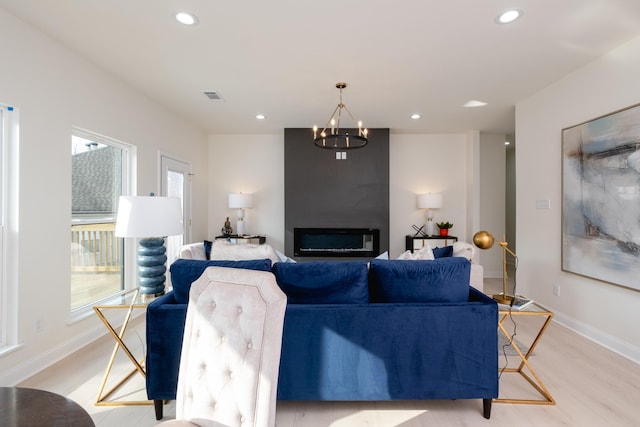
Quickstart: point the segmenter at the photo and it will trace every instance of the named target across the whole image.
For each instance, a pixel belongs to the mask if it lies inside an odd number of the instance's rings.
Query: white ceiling
[[[640,33],[640,0],[302,0],[241,1],[189,0],[0,0],[1,7],[42,31],[210,133],[274,133],[288,127],[323,126],[339,100],[335,82],[347,81],[343,102],[369,128],[389,128],[394,132],[459,132],[473,129],[507,134],[514,131],[515,104]],[[516,23],[498,26],[494,20],[500,12],[515,7],[525,12]],[[189,11],[198,16],[199,25],[185,28],[173,19],[177,11]],[[462,104],[472,99],[488,102],[484,108],[462,108]],[[206,90],[220,92],[225,101],[211,101],[203,94]],[[409,119],[414,111],[423,115],[419,121]],[[258,112],[267,116],[262,122],[255,119]]]

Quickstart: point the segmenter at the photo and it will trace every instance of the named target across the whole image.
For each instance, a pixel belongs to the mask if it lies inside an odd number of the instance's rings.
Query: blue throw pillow
[[[205,253],[205,256],[207,260],[210,260],[211,256],[210,258],[212,247],[212,242],[207,240],[204,240],[203,244]]]
[[[439,258],[452,257],[453,255],[453,246],[446,246],[444,247],[437,247],[432,249],[433,254],[435,259]]]
[[[200,277],[206,268],[210,266],[237,268],[264,271],[271,271],[271,259],[266,259],[241,261],[219,260],[213,260],[207,261],[203,260],[183,259],[178,259],[170,265],[171,280],[175,299],[177,303],[182,304],[188,303],[189,293],[191,284]]]
[[[451,257],[432,260],[372,260],[370,270],[371,301],[381,303],[428,302],[467,302],[469,297],[469,285],[471,265],[470,261],[461,257]]]
[[[367,274],[367,263],[363,261],[316,261],[312,262],[286,263],[275,263],[272,269],[278,284],[288,298],[288,303],[295,304],[364,304],[369,302],[369,296]]]

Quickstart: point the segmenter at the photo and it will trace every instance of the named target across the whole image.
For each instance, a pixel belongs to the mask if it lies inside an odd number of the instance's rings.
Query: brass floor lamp
[[[506,258],[508,253],[514,257],[517,266],[518,257],[513,251],[508,248],[508,244],[503,236],[503,240],[499,242],[499,246],[503,248],[503,292],[492,296],[494,300],[501,304],[511,304],[515,297],[507,294],[507,267]],[[492,234],[486,231],[479,231],[474,235],[473,240],[474,245],[483,250],[489,249],[493,246],[495,239]]]

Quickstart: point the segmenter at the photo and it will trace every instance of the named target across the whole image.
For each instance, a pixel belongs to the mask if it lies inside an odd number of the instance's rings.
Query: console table
[[[222,239],[227,240],[233,243],[245,243],[262,244],[266,243],[266,236],[254,235],[231,235],[227,236],[221,235],[215,237],[215,240],[220,240]]]
[[[427,244],[431,244],[431,241],[434,241],[435,245],[431,247],[448,246],[458,241],[458,237],[449,235],[447,236],[434,235],[432,236],[420,236],[406,235],[405,242],[406,246],[405,250],[409,250],[412,252],[423,247]]]

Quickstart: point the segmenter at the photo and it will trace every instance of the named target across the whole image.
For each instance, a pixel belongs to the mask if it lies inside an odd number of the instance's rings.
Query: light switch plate
[[[536,209],[550,209],[550,200],[548,199],[539,199],[541,200],[536,200]]]

